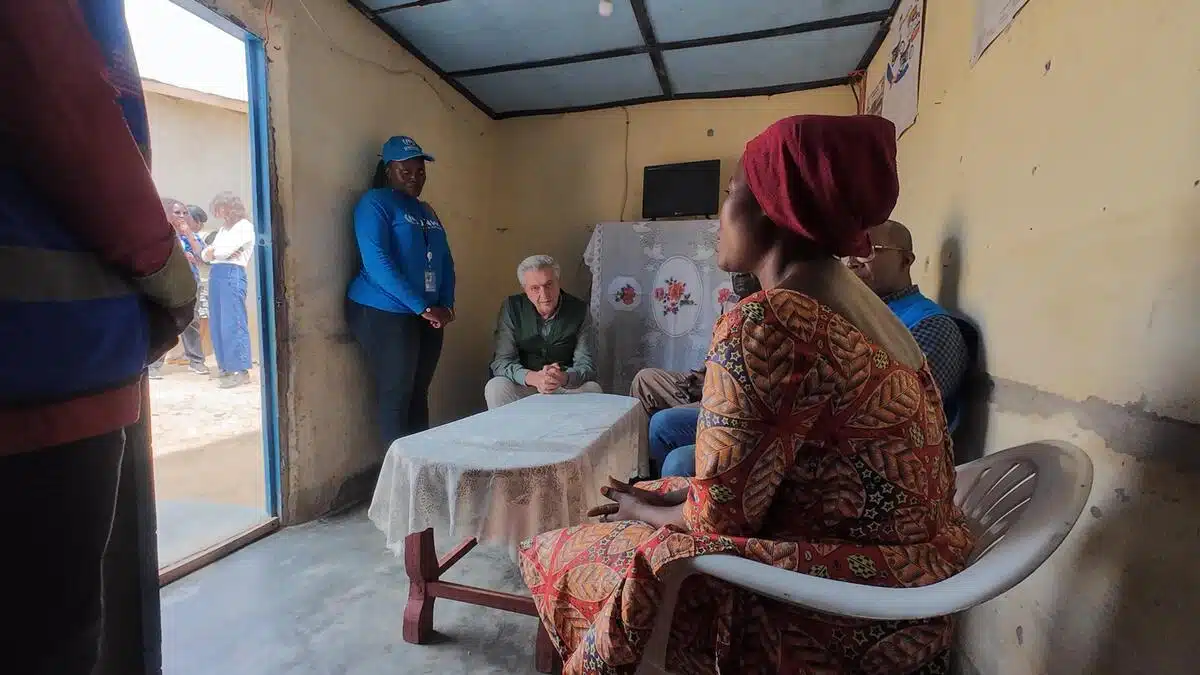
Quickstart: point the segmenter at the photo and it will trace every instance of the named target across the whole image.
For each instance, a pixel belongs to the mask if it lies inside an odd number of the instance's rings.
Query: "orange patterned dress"
[[[588,524],[542,534],[522,544],[520,562],[523,575],[568,674],[633,674],[652,627],[661,589],[656,574],[675,559],[711,553],[731,553],[797,572],[875,586],[914,587],[942,580],[962,570],[974,540],[953,502],[954,466],[939,394],[927,366],[917,371],[901,364],[829,307],[795,291],[775,290],[750,296],[719,321],[709,353],[697,442],[695,479],[666,479],[642,486],[663,490],[691,486],[683,511],[690,533],[633,522]],[[947,672],[952,619],[880,622],[830,616],[779,603],[705,577],[692,577],[681,591],[667,650],[674,673],[782,673],[903,675]]]

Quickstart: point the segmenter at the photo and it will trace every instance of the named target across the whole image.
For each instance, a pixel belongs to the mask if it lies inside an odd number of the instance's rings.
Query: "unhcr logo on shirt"
[[[431,219],[419,218],[409,213],[405,213],[404,218],[410,225],[421,227],[428,230],[442,230],[443,228],[442,224],[436,219]]]

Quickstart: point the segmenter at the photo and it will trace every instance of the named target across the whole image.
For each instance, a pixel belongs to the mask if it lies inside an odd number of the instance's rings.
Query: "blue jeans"
[[[210,272],[209,305],[212,343],[219,368],[223,374],[247,371],[251,368],[251,348],[246,303],[247,279],[246,268],[230,263],[213,264]]]
[[[662,464],[661,477],[695,477],[695,445],[687,445],[672,450],[666,457]]]
[[[696,429],[700,412],[700,408],[690,407],[676,407],[657,412],[650,418],[649,429],[649,448],[650,458],[659,465],[663,467],[669,453],[677,448],[694,444],[696,439]]]

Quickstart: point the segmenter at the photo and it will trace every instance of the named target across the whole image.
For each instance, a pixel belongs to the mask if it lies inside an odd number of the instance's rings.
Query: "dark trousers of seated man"
[[[630,396],[639,399],[650,418],[649,431],[649,451],[653,472],[663,477],[674,476],[689,476],[694,474],[694,454],[690,452],[674,452],[678,449],[686,450],[694,445],[700,409],[699,402],[702,394],[704,370],[677,372],[649,367],[638,372],[631,386]]]
[[[124,431],[117,431],[57,446],[0,457],[0,513],[4,514],[3,538],[4,550],[0,557],[0,597],[9,622],[0,635],[0,672],[16,675],[90,675],[96,666],[103,629],[103,560],[112,529],[125,439]]]

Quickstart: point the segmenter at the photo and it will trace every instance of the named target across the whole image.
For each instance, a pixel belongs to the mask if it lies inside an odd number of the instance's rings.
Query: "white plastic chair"
[[[1039,567],[1070,533],[1090,495],[1094,468],[1087,454],[1070,443],[1044,440],[1007,449],[957,467],[955,502],[961,506],[978,541],[965,570],[943,581],[919,588],[882,588],[820,578],[729,555],[707,555],[679,561],[664,569],[664,593],[638,675],[669,675],[664,663],[667,641],[680,584],[692,574],[706,574],[761,595],[828,614],[879,620],[912,620],[954,614],[982,604],[1013,588]]]

